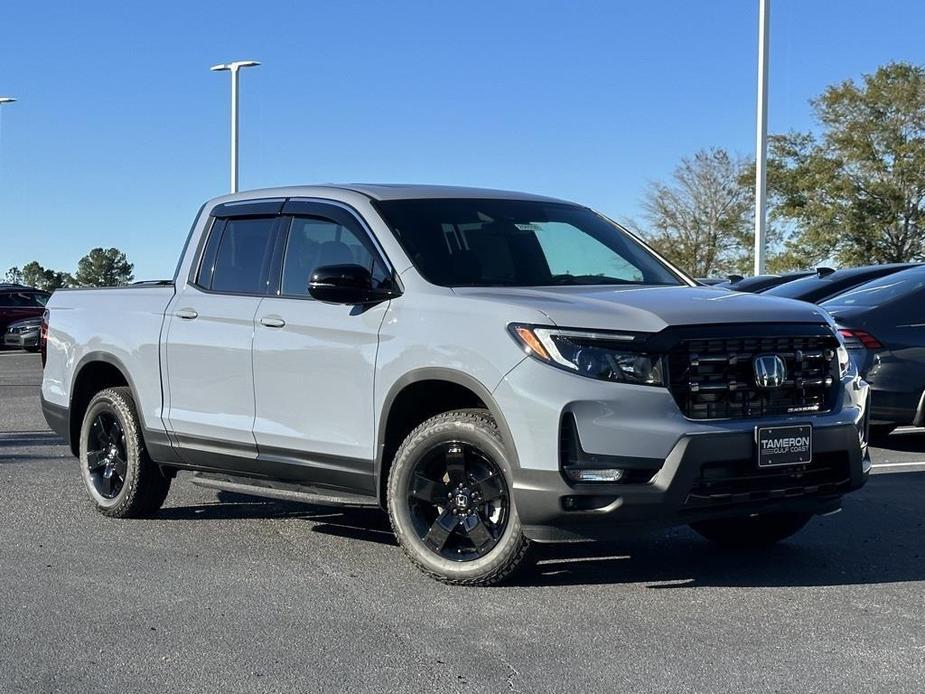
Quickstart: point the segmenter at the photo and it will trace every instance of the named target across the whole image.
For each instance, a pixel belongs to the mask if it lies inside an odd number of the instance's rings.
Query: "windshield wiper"
[[[548,282],[551,285],[592,285],[596,284],[619,285],[623,285],[642,284],[639,282],[633,281],[601,275],[574,275],[567,273],[561,274],[553,275]]]

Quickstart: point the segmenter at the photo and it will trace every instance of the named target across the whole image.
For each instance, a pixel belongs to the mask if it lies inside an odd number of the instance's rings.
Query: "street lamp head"
[[[0,97],[0,104],[2,104],[11,103],[16,101],[16,99],[11,97]]]
[[[210,70],[215,71],[236,71],[241,68],[260,65],[259,61],[253,61],[250,60],[246,61],[236,61],[224,64],[218,64],[211,67]]]

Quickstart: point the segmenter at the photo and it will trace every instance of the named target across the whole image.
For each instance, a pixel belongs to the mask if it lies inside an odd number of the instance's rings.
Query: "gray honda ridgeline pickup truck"
[[[863,486],[868,474],[868,387],[858,376],[828,315],[815,305],[701,287],[627,231],[585,206],[545,197],[492,190],[400,185],[328,185],[271,189],[220,197],[205,204],[193,225],[173,279],[121,288],[54,292],[43,327],[43,408],[50,426],[68,441],[97,510],[112,517],[139,517],[158,511],[178,470],[194,470],[194,481],[209,488],[324,504],[386,508],[400,546],[415,565],[436,579],[458,584],[497,584],[524,562],[531,544],[609,538],[654,526],[687,524],[709,540],[743,547],[788,538],[816,515],[838,511],[842,495]]]

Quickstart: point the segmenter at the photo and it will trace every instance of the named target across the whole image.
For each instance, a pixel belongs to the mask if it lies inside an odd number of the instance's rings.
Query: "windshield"
[[[857,307],[877,307],[892,301],[906,297],[925,288],[925,272],[919,270],[912,272],[905,272],[886,276],[857,287],[822,303],[823,307],[830,309],[843,309]]]
[[[637,241],[601,216],[585,208],[561,203],[495,199],[424,199],[381,201],[375,204],[418,271],[431,283],[443,286],[544,286],[567,285],[679,285],[685,283]]]
[[[43,292],[14,292],[0,295],[0,306],[11,307],[42,307],[46,305],[50,295]]]

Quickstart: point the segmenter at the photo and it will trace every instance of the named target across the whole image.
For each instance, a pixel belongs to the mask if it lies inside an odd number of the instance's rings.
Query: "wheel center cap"
[[[469,496],[467,492],[461,491],[456,494],[454,500],[456,505],[458,509],[463,510],[467,509],[470,501]]]

